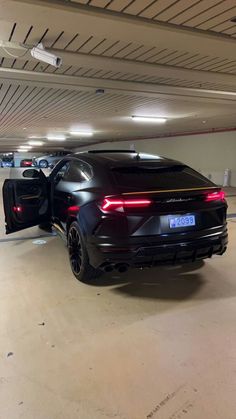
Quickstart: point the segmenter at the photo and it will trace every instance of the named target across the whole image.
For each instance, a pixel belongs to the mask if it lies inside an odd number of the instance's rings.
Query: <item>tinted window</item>
[[[69,167],[69,162],[67,162],[57,171],[55,173],[54,171],[52,177],[53,175],[54,180],[58,182],[58,181],[63,179]]]
[[[90,166],[88,164],[81,161],[71,161],[69,164],[68,169],[65,173],[63,177],[63,180],[69,182],[80,182],[89,181],[92,177],[92,170]]]
[[[211,182],[203,176],[189,167],[182,165],[164,165],[144,164],[142,165],[112,168],[112,171],[117,185],[123,190],[137,190],[172,189],[191,188],[212,186]]]

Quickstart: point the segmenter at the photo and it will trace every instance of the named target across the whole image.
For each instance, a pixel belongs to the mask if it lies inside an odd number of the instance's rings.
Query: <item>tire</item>
[[[49,165],[48,161],[43,159],[44,160],[40,160],[39,163],[39,167],[42,168],[48,168]]]
[[[87,283],[101,275],[101,271],[92,267],[89,262],[89,258],[83,236],[77,222],[72,222],[69,228],[68,235],[68,240],[67,240],[69,256],[70,264],[72,271],[74,275],[79,281]]]

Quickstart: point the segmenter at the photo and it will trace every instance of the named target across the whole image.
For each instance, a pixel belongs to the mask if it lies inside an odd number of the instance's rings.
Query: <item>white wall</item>
[[[212,179],[215,183],[219,184],[223,183],[224,170],[227,168],[231,169],[231,186],[236,186],[236,131],[231,131],[231,132],[207,134],[178,137],[170,137],[159,139],[151,139],[130,142],[124,141],[108,143],[104,143],[96,146],[92,146],[91,148],[104,148],[109,149],[120,148],[129,149],[133,143],[134,147],[137,151],[142,151],[150,153],[157,154],[179,160],[189,165]]]

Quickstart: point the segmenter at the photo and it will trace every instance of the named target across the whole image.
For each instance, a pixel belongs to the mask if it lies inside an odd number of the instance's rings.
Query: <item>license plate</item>
[[[169,218],[169,222],[170,228],[179,228],[183,227],[194,226],[196,225],[195,216],[193,215],[185,215],[187,216],[183,216],[173,217]]]

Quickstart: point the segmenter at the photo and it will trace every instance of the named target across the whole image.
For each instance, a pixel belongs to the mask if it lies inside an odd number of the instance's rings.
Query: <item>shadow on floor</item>
[[[204,261],[178,266],[162,267],[142,270],[132,269],[123,275],[114,273],[104,275],[98,279],[92,285],[104,287],[105,286],[118,285],[112,289],[112,292],[126,295],[130,297],[137,297],[150,299],[175,300],[182,300],[187,299],[199,291],[199,290],[205,283],[203,276],[197,271],[204,266]]]

